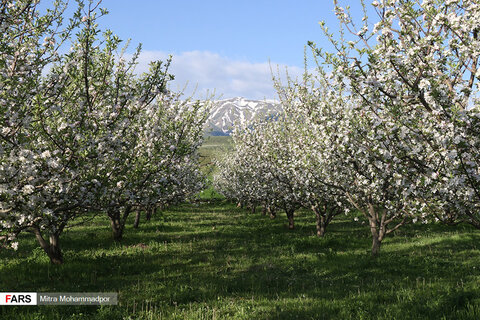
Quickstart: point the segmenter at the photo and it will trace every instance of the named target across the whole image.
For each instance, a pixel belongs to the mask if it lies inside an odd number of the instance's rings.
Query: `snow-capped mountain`
[[[264,118],[277,115],[281,110],[281,106],[279,102],[272,100],[250,100],[240,97],[214,101],[209,119],[207,120],[206,127],[206,133],[210,135],[229,135],[234,125],[237,121],[242,124],[246,123],[254,119]]]

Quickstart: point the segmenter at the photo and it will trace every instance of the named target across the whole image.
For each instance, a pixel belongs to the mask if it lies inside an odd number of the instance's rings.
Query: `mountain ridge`
[[[213,101],[211,112],[205,126],[205,131],[207,135],[217,136],[222,135],[230,135],[230,134],[235,123],[245,124],[252,120],[266,118],[278,114],[282,109],[280,102],[272,99],[258,100],[248,99],[241,97],[233,97],[235,98],[224,99]]]

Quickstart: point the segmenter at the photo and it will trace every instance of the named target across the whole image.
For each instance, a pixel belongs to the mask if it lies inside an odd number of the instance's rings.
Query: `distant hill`
[[[282,110],[280,103],[273,100],[250,100],[240,97],[214,101],[210,116],[206,124],[206,134],[212,136],[226,136],[230,134],[234,125],[237,121],[242,124],[252,120],[270,117],[273,117]]]

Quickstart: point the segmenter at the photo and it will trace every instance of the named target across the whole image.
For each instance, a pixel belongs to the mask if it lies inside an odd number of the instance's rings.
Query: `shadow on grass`
[[[314,236],[314,216],[307,212],[300,212],[296,219],[297,230],[292,231],[285,228],[285,218],[280,216],[273,220],[259,214],[250,214],[232,205],[215,206],[206,204],[197,206],[191,205],[172,208],[148,222],[143,222],[139,230],[128,227],[124,239],[120,244],[112,241],[106,220],[96,225],[71,230],[62,238],[66,264],[52,267],[32,240],[26,240],[18,256],[1,253],[0,259],[7,262],[0,269],[0,285],[3,291],[104,291],[119,291],[123,309],[134,300],[146,301],[167,311],[202,303],[225,309],[225,301],[234,301],[243,307],[252,298],[251,316],[260,319],[283,318],[400,318],[436,318],[440,315],[452,316],[479,303],[480,293],[477,284],[480,279],[478,249],[480,236],[468,227],[460,230],[441,226],[408,226],[394,237],[386,238],[379,258],[374,259],[369,256],[370,240],[367,228],[344,217],[332,222],[324,239]]]

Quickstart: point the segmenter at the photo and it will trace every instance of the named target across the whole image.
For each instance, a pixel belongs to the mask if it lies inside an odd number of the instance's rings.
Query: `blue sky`
[[[338,26],[333,10],[333,0],[299,0],[295,1],[251,0],[205,0],[201,1],[187,0],[166,1],[150,0],[103,0],[102,5],[111,12],[100,20],[101,26],[112,30],[123,39],[132,39],[131,45],[132,51],[138,43],[143,43],[143,52],[138,70],[143,71],[150,60],[166,58],[168,54],[173,54],[172,72],[177,77],[172,89],[180,89],[188,82],[187,93],[191,93],[196,85],[198,97],[202,97],[207,89],[224,98],[239,96],[252,99],[275,98],[275,92],[272,85],[269,60],[273,67],[288,68],[291,74],[299,75],[303,69],[304,47],[309,40],[315,42],[321,47],[329,48],[328,43],[323,36],[318,22],[323,20],[334,29]],[[359,0],[345,1],[339,3],[352,5],[352,12],[360,12]]]

